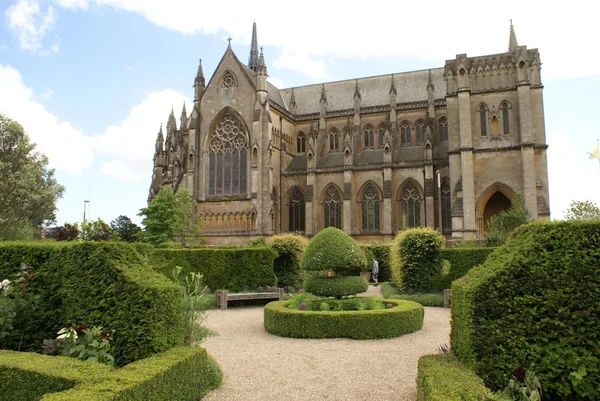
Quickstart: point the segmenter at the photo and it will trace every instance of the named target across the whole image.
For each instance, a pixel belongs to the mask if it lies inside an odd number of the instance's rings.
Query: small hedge
[[[251,247],[253,248],[215,249],[155,249],[150,259],[150,264],[156,270],[172,280],[173,270],[177,265],[183,267],[183,273],[196,272],[203,275],[203,281],[211,290],[226,289],[233,292],[237,292],[245,290],[253,290],[262,286],[271,286],[276,284],[276,278],[273,268],[274,261],[278,253],[270,247]]]
[[[395,299],[399,299],[413,301],[418,303],[424,306],[433,307],[444,307],[444,298],[443,293],[436,292],[434,293],[401,293],[393,286],[389,282],[381,283],[381,288],[382,294],[384,298]]]
[[[475,247],[471,248],[448,248],[440,250],[440,260],[447,260],[450,264],[450,270],[448,274],[437,278],[433,280],[433,288],[440,290],[449,289],[453,281],[465,275],[468,271],[474,267],[484,263],[488,255],[492,253],[496,248],[494,247]]]
[[[285,337],[306,338],[330,338],[341,337],[359,339],[391,338],[421,330],[423,323],[424,311],[422,306],[414,302],[398,300],[383,300],[386,302],[391,303],[395,306],[389,309],[374,310],[329,312],[288,309],[285,305],[290,301],[277,301],[267,304],[264,309],[264,326],[267,331],[272,334]]]
[[[367,263],[364,253],[353,238],[341,230],[333,227],[328,227],[317,234],[311,239],[301,259],[301,265],[303,269],[311,271],[332,271],[338,274],[346,272],[347,273],[363,270]]]
[[[449,354],[440,354],[438,355],[425,355],[420,358],[418,364],[417,387],[417,401],[483,401],[486,399],[483,390],[485,386],[482,380],[472,371]]]
[[[494,390],[503,387],[509,375],[518,367],[527,368],[533,367],[542,386],[544,401],[565,400],[600,400],[600,251],[600,222],[577,222],[536,222],[516,229],[507,242],[488,257],[485,263],[475,268],[452,284],[452,312],[451,347],[456,356],[470,367]]]
[[[325,277],[319,276],[315,276],[305,280],[303,288],[305,292],[318,296],[332,297],[339,298],[365,292],[368,288],[368,284],[366,280],[356,276]]]
[[[277,285],[280,287],[288,287],[286,286],[298,287],[302,284],[303,278],[302,269],[300,263],[303,254],[308,244],[308,239],[300,235],[292,234],[281,234],[270,237],[266,243],[277,251],[278,256],[274,261],[274,272],[277,278]]]
[[[366,256],[367,263],[363,271],[372,271],[372,262],[373,256],[378,261],[379,267],[379,271],[378,278],[379,282],[389,281],[391,277],[390,264],[390,244],[359,244]],[[359,274],[358,270],[355,274]]]
[[[168,351],[114,370],[102,364],[83,362],[72,358],[6,351],[0,351],[0,392],[3,400],[26,401],[34,400],[53,401],[87,400],[100,401],[162,401],[166,400],[181,401],[194,401],[201,398],[210,390],[219,386],[222,381],[222,373],[217,363],[207,354],[205,349],[197,347],[176,347]]]

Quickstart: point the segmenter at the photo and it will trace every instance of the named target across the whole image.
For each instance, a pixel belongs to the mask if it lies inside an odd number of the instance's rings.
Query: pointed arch
[[[339,149],[340,133],[335,127],[330,130],[329,139],[329,151],[332,152],[338,152],[340,148]]]
[[[332,183],[327,185],[323,191],[321,197],[321,202],[323,205],[323,229],[331,226],[342,230],[342,206],[343,202],[342,191],[334,184]]]
[[[425,120],[420,119],[415,123],[416,137],[416,144],[420,144],[424,143],[425,139],[425,135],[426,125],[424,121]]]
[[[505,101],[502,101],[500,105],[500,109],[502,112],[502,127],[503,135],[510,135],[510,112],[512,107],[508,101],[504,100]]]
[[[405,120],[400,123],[400,131],[401,139],[400,141],[401,145],[410,145],[412,142],[411,130],[411,126],[409,122]]]
[[[358,193],[358,198],[361,205],[360,209],[361,211],[361,231],[376,231],[381,229],[382,196],[382,192],[380,187],[372,181],[368,180],[361,188]]]
[[[303,191],[298,186],[294,186],[289,190],[287,195],[288,217],[288,231],[293,232],[305,232],[305,196]]]
[[[377,129],[378,135],[378,146],[379,148],[383,148],[385,143],[385,140],[386,124],[387,123],[383,122],[381,123],[380,123]]]
[[[441,117],[438,123],[439,141],[442,142],[448,141],[448,122],[446,117]]]
[[[398,190],[397,197],[397,201],[399,209],[400,229],[404,229],[416,227],[421,227],[424,219],[424,210],[423,203],[424,197],[422,188],[414,179],[407,179]]]
[[[298,131],[297,136],[297,141],[296,139],[297,144],[296,149],[297,147],[297,153],[305,153],[306,151],[306,137],[303,131]]]
[[[479,114],[480,128],[480,133],[482,137],[487,136],[488,128],[488,108],[486,104],[484,103],[480,103],[477,109]]]
[[[228,89],[237,87],[238,85],[238,81],[235,75],[232,71],[228,70],[227,70],[225,71],[224,71],[219,80],[220,84],[219,86],[224,89]]]
[[[491,217],[501,211],[500,209],[505,210],[510,207],[510,203],[514,198],[516,193],[506,184],[500,182],[496,182],[489,186],[479,197],[476,204],[476,212],[478,229],[480,238],[484,235],[485,231],[486,225]],[[493,210],[488,209],[486,214],[486,206],[494,196],[498,207]],[[506,200],[501,199],[506,197]]]
[[[374,132],[375,130],[372,124],[368,123],[364,126],[363,131],[363,139],[364,149],[373,148],[375,147],[374,137],[375,139]]]

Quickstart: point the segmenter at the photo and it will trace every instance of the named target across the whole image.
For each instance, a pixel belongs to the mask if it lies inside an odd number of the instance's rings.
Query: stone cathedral
[[[258,46],[255,23],[248,65],[241,63],[229,44],[211,79],[206,83],[201,61],[194,82],[194,105],[189,116],[184,105],[179,124],[171,111],[164,136],[162,125],[156,143],[149,202],[164,184],[174,189],[187,188],[198,203],[203,235],[208,244],[242,244],[252,237],[297,231],[310,237],[329,225],[339,228],[361,241],[389,241],[397,231],[412,227],[434,227],[448,238],[483,239],[491,216],[509,208],[512,197],[522,192],[526,207],[535,219],[550,218],[545,128],[539,51],[519,45],[511,22],[508,52],[474,57],[461,54],[445,62],[444,67],[281,89],[268,82],[265,58]]]

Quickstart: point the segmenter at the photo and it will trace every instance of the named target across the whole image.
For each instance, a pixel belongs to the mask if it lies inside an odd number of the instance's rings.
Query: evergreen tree
[[[109,224],[111,228],[119,237],[121,241],[128,242],[137,242],[141,229],[137,224],[133,223],[131,219],[128,216],[120,215]]]

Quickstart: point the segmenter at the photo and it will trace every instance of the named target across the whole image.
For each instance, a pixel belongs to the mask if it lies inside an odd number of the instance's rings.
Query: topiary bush
[[[367,281],[357,276],[350,276],[330,277],[316,276],[311,278],[306,279],[304,283],[304,291],[317,296],[341,298],[344,296],[348,296],[353,295],[367,291],[368,287]]]
[[[443,239],[438,232],[430,228],[413,228],[398,233],[395,238],[391,246],[390,256],[392,279],[403,290],[409,290],[424,291],[432,289],[435,278],[441,276],[442,270],[442,263],[440,257],[440,253],[443,243]]]
[[[417,387],[417,401],[482,401],[486,400],[483,389],[484,385],[483,381],[472,371],[449,354],[440,354],[438,355],[425,355],[419,358],[418,364]]]
[[[465,275],[472,268],[485,262],[486,258],[497,248],[493,247],[465,247],[463,248],[448,248],[440,250],[440,258],[443,260],[447,260],[450,265],[449,271],[445,275],[434,278],[432,285],[434,289],[441,290],[450,288],[453,281]]]
[[[509,374],[519,367],[526,368],[533,366],[542,385],[544,401],[565,400],[591,401],[600,399],[600,271],[600,222],[536,222],[517,228],[506,243],[489,256],[484,264],[474,268],[452,284],[452,307],[451,344],[452,352],[478,374],[492,389],[497,390],[505,385]]]
[[[302,257],[301,262],[302,268],[306,270],[323,272],[332,271],[337,275],[347,272],[351,272],[361,270],[367,263],[364,253],[353,238],[339,229],[332,227],[328,227],[317,234],[311,239]]]
[[[303,278],[301,264],[300,264],[302,256],[308,244],[308,239],[304,236],[293,234],[281,234],[270,237],[267,241],[267,244],[276,250],[278,255],[274,262],[273,266],[274,272],[277,278],[277,284],[280,288],[289,286],[296,287],[301,286]]]

